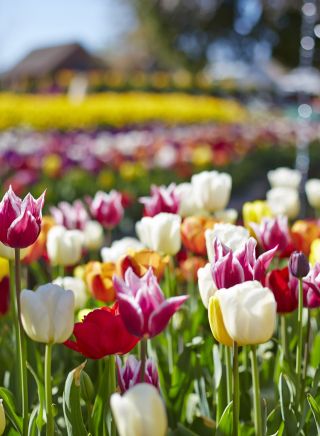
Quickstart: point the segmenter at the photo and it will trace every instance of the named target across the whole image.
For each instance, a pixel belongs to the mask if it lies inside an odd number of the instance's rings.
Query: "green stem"
[[[15,248],[15,282],[16,296],[15,294],[16,316],[18,321],[17,340],[19,351],[18,356],[19,362],[21,389],[22,404],[23,426],[23,430],[22,432],[23,436],[27,436],[28,432],[28,396],[27,373],[27,368],[26,363],[27,359],[26,346],[26,341],[24,332],[21,323],[20,297],[21,291],[21,273],[20,252],[20,248]]]
[[[108,228],[106,231],[106,246],[109,247],[111,246],[112,242],[112,228]]]
[[[110,397],[115,391],[116,393],[116,377],[115,360],[115,356],[110,354],[109,359],[109,387]],[[116,436],[116,427],[113,417],[112,419],[112,414],[110,414],[111,418],[111,422],[110,431],[111,436]],[[110,404],[110,399],[109,402]]]
[[[231,402],[232,398],[232,375],[231,356],[231,348],[228,346],[224,346],[225,356],[226,371],[227,387],[227,400],[228,404]]]
[[[303,309],[303,285],[302,280],[303,279],[299,278],[299,286],[298,309],[298,341],[296,353],[296,371],[298,382],[298,390],[300,393],[301,381],[301,368],[302,360],[303,338],[303,327],[302,323]]]
[[[238,346],[237,342],[233,342],[233,436],[238,436],[239,428],[239,411],[240,407],[239,404],[240,400],[239,393],[239,381],[238,358]]]
[[[258,436],[262,436],[263,432],[262,431],[262,421],[261,406],[260,389],[259,376],[257,359],[256,350],[256,346],[251,346],[251,355],[252,377],[253,390],[254,404],[254,413],[255,435]]]
[[[304,364],[303,369],[304,367],[303,374],[303,384],[305,384],[306,377],[307,375],[307,371],[309,360],[310,353],[309,350],[310,337],[311,321],[311,317],[310,310],[308,310],[307,317],[308,315],[307,322],[306,337],[305,341],[304,354]]]
[[[140,355],[141,361],[140,376],[140,380],[142,384],[145,380],[145,369],[146,365],[147,349],[147,339],[145,339],[143,338],[140,343]]]
[[[52,408],[52,395],[51,372],[52,344],[46,344],[45,355],[45,387],[46,409],[46,417],[47,421],[46,428],[46,436],[54,436],[54,422]]]
[[[280,327],[281,335],[282,355],[282,359],[288,361],[289,359],[289,355],[287,337],[286,318],[284,314],[281,314],[280,317]]]

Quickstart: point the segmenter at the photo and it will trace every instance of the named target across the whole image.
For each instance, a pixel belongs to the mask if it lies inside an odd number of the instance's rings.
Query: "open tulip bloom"
[[[141,362],[134,355],[129,355],[124,365],[122,366],[120,357],[116,355],[116,360],[118,383],[122,394],[140,382],[140,376]],[[159,389],[159,378],[157,368],[153,360],[150,358],[146,360],[145,367],[144,382],[152,385]]]
[[[113,279],[119,305],[119,311],[128,330],[134,335],[141,338],[151,338],[162,332],[165,328],[173,315],[187,299],[189,296],[178,296],[167,299],[166,300],[151,267],[148,271],[142,278],[136,275],[130,267],[126,272],[124,281],[116,275]]]
[[[139,201],[144,205],[144,215],[152,217],[162,212],[177,214],[179,210],[179,197],[176,191],[176,185],[171,183],[168,187],[162,186],[151,186],[151,197],[141,197]]]

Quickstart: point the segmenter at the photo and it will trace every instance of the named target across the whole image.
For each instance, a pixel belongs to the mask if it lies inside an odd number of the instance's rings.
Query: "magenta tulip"
[[[84,205],[81,200],[76,200],[71,204],[65,201],[59,203],[57,207],[51,207],[50,211],[57,225],[61,225],[65,227],[69,230],[75,230],[73,229],[83,230],[89,220],[89,216],[87,211]]]
[[[96,193],[94,198],[90,202],[89,206],[92,217],[100,223],[104,228],[110,229],[118,225],[122,218],[124,213],[124,210],[122,204],[122,197],[120,193],[113,190],[108,194],[104,192],[100,191]]]
[[[316,263],[310,270],[307,276],[303,280],[304,306],[308,308],[315,308],[320,307],[320,263]],[[299,280],[291,275],[290,285],[295,287],[297,293],[298,291],[298,286]]]
[[[259,225],[255,223],[250,223],[251,226],[255,233],[259,243],[264,250],[269,250],[278,245],[277,254],[281,256],[290,255],[290,253],[293,249],[293,244],[291,239],[290,232],[288,225],[288,218],[285,216],[279,216],[275,218],[264,218]]]
[[[125,274],[125,281],[118,276],[114,276],[113,281],[119,304],[119,310],[128,331],[134,335],[141,338],[150,338],[156,336],[164,330],[172,316],[186,300],[189,296],[179,296],[170,298],[166,300],[151,267],[146,274],[141,278],[134,273],[132,268],[128,268]]]
[[[152,217],[162,212],[177,214],[179,209],[180,203],[179,198],[176,191],[176,185],[173,183],[167,187],[163,186],[159,186],[151,185],[151,197],[142,197],[139,199],[140,203],[144,204],[144,215]]]
[[[129,355],[124,365],[122,366],[120,357],[116,355],[116,360],[118,383],[122,394],[135,385],[141,382],[140,378],[140,374],[141,362],[134,355]],[[152,385],[159,389],[159,380],[158,371],[156,366],[153,360],[150,358],[146,360],[144,382]]]
[[[16,195],[10,185],[9,189],[4,196],[0,204],[0,241],[7,246],[14,248],[25,248],[33,244],[38,237],[41,229],[42,217],[42,211],[45,195],[45,191],[38,199],[34,199],[32,195],[29,192],[23,200]]]

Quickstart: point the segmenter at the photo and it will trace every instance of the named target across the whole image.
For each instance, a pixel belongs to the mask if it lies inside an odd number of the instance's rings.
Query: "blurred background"
[[[267,187],[265,171],[283,165],[297,167],[305,176],[319,176],[320,154],[319,146],[320,82],[320,8],[317,1],[285,0],[67,0],[44,1],[38,0],[1,0],[0,7],[0,173],[3,190],[10,184],[21,194],[28,188],[36,194],[47,186],[49,203],[73,199],[102,190],[119,189],[125,192],[128,202],[133,204],[136,197],[147,193],[151,183],[166,184],[188,180],[193,173],[208,169],[226,170],[232,174],[234,181],[232,205],[239,208],[244,199],[264,198]]]

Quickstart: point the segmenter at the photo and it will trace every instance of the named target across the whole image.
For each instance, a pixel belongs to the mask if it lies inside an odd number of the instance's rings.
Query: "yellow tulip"
[[[312,243],[310,249],[310,255],[309,259],[311,264],[313,265],[317,262],[320,262],[320,239],[315,239]]]
[[[266,201],[262,201],[258,200],[257,201],[249,202],[244,203],[242,211],[243,218],[244,224],[245,227],[250,228],[250,222],[258,223],[259,224],[265,216],[266,217],[270,217],[272,216],[272,212],[269,206]]]

